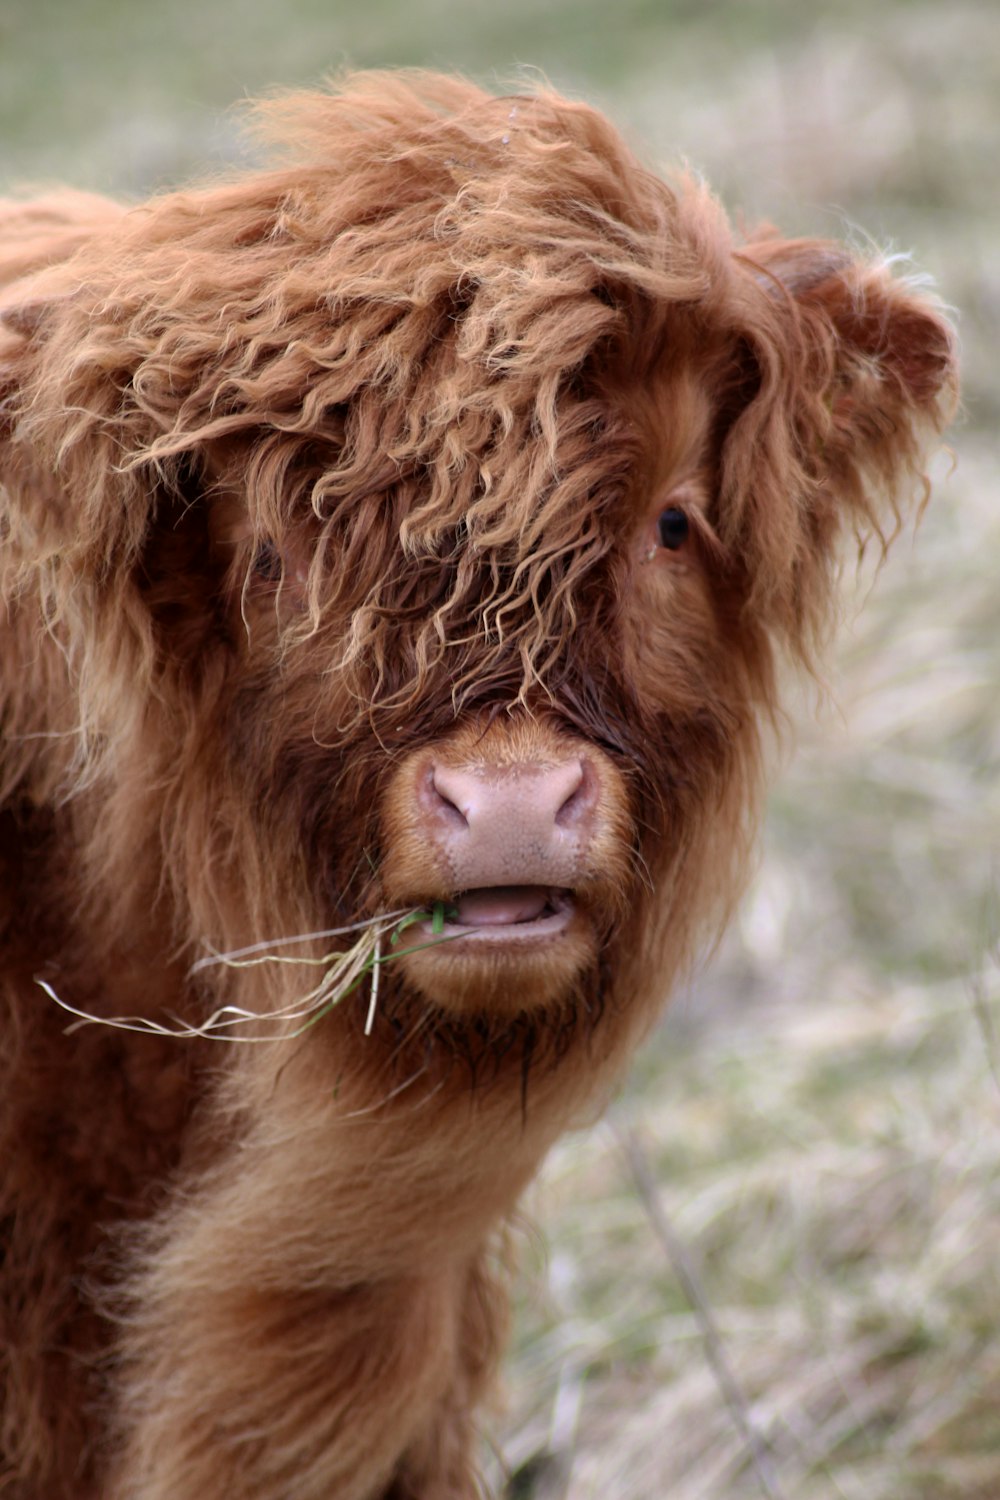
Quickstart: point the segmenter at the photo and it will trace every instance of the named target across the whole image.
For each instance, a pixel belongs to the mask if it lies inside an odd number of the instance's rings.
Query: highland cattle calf
[[[693,954],[726,919],[751,850],[780,657],[811,660],[829,618],[839,539],[890,535],[923,474],[922,444],[945,420],[955,390],[952,335],[935,303],[885,265],[828,242],[734,233],[705,187],[644,170],[600,114],[551,94],[499,99],[447,78],[387,73],[265,103],[256,118],[270,152],[261,168],[129,208],[74,192],[0,205],[0,1017],[1,1491],[10,1500],[456,1500],[476,1493],[475,1418],[503,1345],[505,1295],[495,1263],[503,1224],[558,1133],[599,1108]],[[73,1024],[60,1003],[109,1024]],[[336,953],[363,982],[340,983]]]

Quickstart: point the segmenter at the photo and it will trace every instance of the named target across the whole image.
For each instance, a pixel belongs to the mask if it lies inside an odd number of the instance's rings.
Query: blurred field
[[[366,0],[364,7],[310,0],[117,6],[92,0],[0,0],[0,179],[54,179],[135,193],[237,150],[229,103],[268,84],[308,81],[345,62],[457,67],[488,83],[528,63],[611,110],[657,163],[685,158],[705,171],[731,207],[799,231],[870,236],[912,255],[960,312],[967,405],[920,532],[900,539],[888,564],[853,590],[824,705],[803,688],[796,751],[772,801],[761,866],[736,931],[670,1012],[604,1125],[559,1147],[529,1205],[545,1232],[519,1235],[528,1270],[495,1469],[522,1500],[997,1500],[1000,1495],[1000,875],[1000,516],[995,431],[1000,414],[1000,6],[970,3],[756,0],[513,0],[505,5],[437,0]],[[630,1138],[656,1183],[642,1195],[622,1146]]]

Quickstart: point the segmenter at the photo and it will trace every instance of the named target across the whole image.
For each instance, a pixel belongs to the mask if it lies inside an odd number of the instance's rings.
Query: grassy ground
[[[1000,1271],[994,1247],[1000,1207],[1000,720],[1000,524],[994,432],[1000,412],[1000,192],[1000,9],[972,3],[752,0],[512,0],[503,6],[479,0],[366,0],[364,7],[309,0],[117,6],[98,0],[0,0],[0,177],[67,177],[78,184],[138,191],[235,149],[228,103],[271,82],[301,82],[345,61],[455,66],[489,82],[528,62],[608,107],[660,161],[684,155],[704,169],[732,206],[806,232],[868,232],[914,255],[961,311],[967,411],[918,538],[903,538],[878,580],[864,579],[830,672],[832,697],[819,712],[803,692],[797,751],[773,799],[761,867],[736,929],[709,967],[675,1003],[603,1127],[565,1141],[551,1161],[529,1207],[546,1231],[522,1236],[529,1273],[518,1317],[508,1412],[496,1429],[520,1500],[728,1500],[996,1500],[1000,1493]]]

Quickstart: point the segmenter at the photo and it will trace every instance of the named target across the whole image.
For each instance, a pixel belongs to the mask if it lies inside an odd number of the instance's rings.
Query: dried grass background
[[[302,0],[115,6],[104,0],[0,0],[0,175],[8,181],[60,177],[80,185],[140,192],[238,150],[228,103],[271,82],[300,83],[342,63],[428,63],[505,81],[526,61],[608,108],[660,162],[684,157],[705,171],[731,207],[803,232],[861,234],[912,254],[959,312],[966,373],[966,408],[920,533],[902,539],[874,585],[870,563],[852,595],[824,706],[800,691],[795,753],[772,801],[761,866],[736,931],[669,1013],[604,1125],[562,1143],[533,1195],[520,1249],[529,1269],[518,1317],[508,1408],[495,1426],[512,1497],[540,1500],[997,1500],[1000,1495],[1000,770],[1000,502],[995,432],[1000,418],[1000,8],[987,3],[709,0],[513,1]]]

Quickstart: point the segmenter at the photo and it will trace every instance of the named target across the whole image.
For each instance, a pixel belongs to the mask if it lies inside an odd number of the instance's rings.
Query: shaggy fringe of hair
[[[21,440],[54,467],[78,508],[75,548],[87,547],[99,574],[143,553],[150,489],[177,490],[212,448],[237,445],[253,533],[245,567],[262,547],[299,535],[309,559],[305,610],[288,626],[289,644],[318,635],[355,703],[345,733],[376,711],[383,726],[420,706],[434,680],[447,673],[456,714],[489,682],[506,682],[515,702],[546,694],[550,672],[582,619],[594,619],[587,586],[607,558],[637,466],[637,433],[614,399],[616,386],[684,353],[700,333],[719,368],[725,438],[710,523],[724,559],[746,576],[747,608],[807,656],[828,619],[830,536],[846,524],[885,537],[898,525],[901,472],[920,473],[921,436],[902,408],[940,424],[949,406],[950,336],[942,319],[931,349],[926,302],[901,338],[906,292],[837,247],[758,234],[735,246],[720,206],[691,178],[668,186],[641,168],[599,115],[542,91],[532,98],[492,100],[470,85],[420,74],[346,77],[335,94],[285,96],[257,106],[254,129],[276,159],[261,175],[165,196],[93,233],[67,264],[37,273],[24,292],[45,335],[11,408]],[[58,525],[30,551],[55,617],[73,606],[59,580],[77,564]],[[132,620],[133,646],[149,672],[148,642]]]

